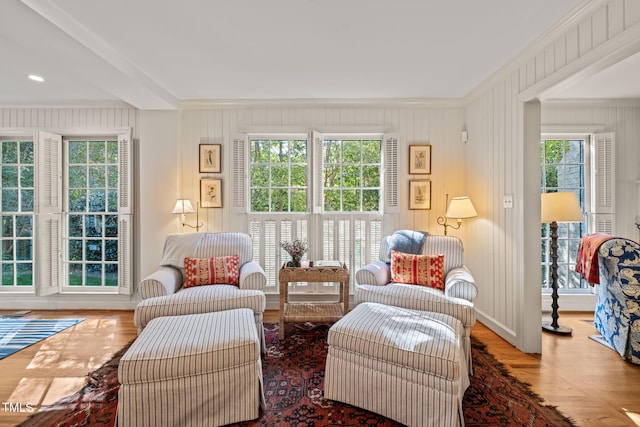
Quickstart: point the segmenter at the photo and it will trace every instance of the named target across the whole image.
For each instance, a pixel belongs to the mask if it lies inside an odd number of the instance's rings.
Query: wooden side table
[[[345,315],[349,310],[349,271],[343,262],[342,265],[337,267],[320,266],[316,267],[300,267],[296,268],[284,266],[279,270],[280,309],[279,314],[279,338],[284,340],[284,322],[301,322],[306,321],[329,322],[336,321]],[[339,302],[289,302],[288,288],[290,282],[331,282],[340,283]]]

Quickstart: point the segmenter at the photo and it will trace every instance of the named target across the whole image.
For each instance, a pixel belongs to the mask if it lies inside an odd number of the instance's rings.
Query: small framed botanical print
[[[409,182],[410,186],[409,191],[409,209],[415,210],[424,209],[431,209],[431,180],[413,180]]]
[[[199,173],[221,173],[221,144],[199,144]]]
[[[222,180],[215,178],[204,178],[200,180],[200,200],[202,208],[222,208]]]
[[[409,174],[431,174],[431,145],[428,144],[424,145],[409,145]]]

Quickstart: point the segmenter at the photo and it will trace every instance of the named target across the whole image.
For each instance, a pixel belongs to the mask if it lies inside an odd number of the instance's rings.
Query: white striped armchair
[[[391,281],[390,250],[392,236],[384,236],[381,241],[380,254],[380,259],[365,266],[356,272],[356,284],[354,296],[355,304],[371,302],[410,309],[447,314],[460,320],[465,329],[464,346],[468,363],[471,368],[470,337],[470,331],[476,320],[473,302],[477,295],[477,288],[472,274],[464,264],[464,250],[461,240],[453,236],[431,235],[427,233],[421,248],[421,255],[431,255],[444,254],[444,291],[428,286],[420,286],[410,283],[399,283]]]
[[[199,233],[169,234],[165,241],[162,260],[159,268],[140,282],[137,290],[142,299],[136,306],[134,320],[139,332],[155,317],[207,313],[242,308],[248,308],[253,311],[262,349],[265,349],[263,323],[263,315],[266,305],[266,300],[263,289],[266,283],[266,276],[262,267],[257,262],[252,261],[253,251],[252,239],[248,234],[233,232],[221,232],[217,233]],[[213,258],[238,255],[239,276],[238,285],[230,284],[221,284],[189,287],[184,289],[184,258]]]

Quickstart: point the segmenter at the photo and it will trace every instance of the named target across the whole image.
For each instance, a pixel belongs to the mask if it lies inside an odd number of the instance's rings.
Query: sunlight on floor
[[[631,412],[624,408],[621,408],[630,419],[638,426],[640,426],[640,414],[633,412]]]

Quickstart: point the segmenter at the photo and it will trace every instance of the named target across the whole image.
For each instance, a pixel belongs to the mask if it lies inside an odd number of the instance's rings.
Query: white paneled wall
[[[530,130],[541,125],[540,114],[544,117],[543,124],[599,123],[617,132],[615,141],[626,140],[618,146],[619,151],[630,150],[617,156],[625,165],[618,168],[616,187],[619,200],[631,196],[631,185],[637,177],[638,147],[637,113],[635,108],[565,109],[544,106],[542,115],[539,107],[524,102],[537,98],[544,90],[566,81],[574,81],[600,70],[640,50],[640,3],[636,0],[604,0],[583,3],[582,7],[560,25],[544,34],[540,39],[480,86],[469,96],[466,116],[469,138],[466,162],[467,188],[482,218],[470,224],[469,235],[473,235],[466,245],[466,260],[476,275],[480,290],[476,306],[481,320],[519,348],[530,353],[541,351],[540,299],[531,298],[533,289],[540,289],[540,272],[531,267],[540,263],[539,241],[533,237],[539,234],[539,156],[535,155],[538,141]],[[503,194],[514,194],[514,209],[502,208]],[[624,212],[630,212],[624,201],[618,207]]]
[[[232,149],[233,138],[246,133],[291,132],[304,132],[315,130],[326,132],[364,132],[393,133],[398,137],[399,149],[399,177],[401,213],[385,216],[385,232],[390,232],[401,227],[414,228],[442,234],[442,227],[437,225],[436,218],[444,214],[446,192],[452,196],[465,194],[464,145],[461,141],[461,132],[464,127],[464,109],[461,104],[457,106],[436,107],[404,104],[400,102],[383,106],[372,103],[357,105],[333,103],[327,104],[277,103],[222,105],[212,105],[182,110],[179,142],[180,146],[179,189],[184,196],[198,201],[199,180],[206,176],[223,178],[223,209],[204,209],[200,212],[206,223],[205,228],[210,231],[229,230],[247,231],[246,216],[234,214],[231,209]],[[217,143],[223,146],[222,174],[199,174],[198,169],[198,147],[199,143]],[[430,176],[420,175],[408,176],[408,147],[412,144],[432,144],[432,172]],[[422,179],[426,177],[432,179],[432,210],[408,210],[408,188],[410,179]]]

